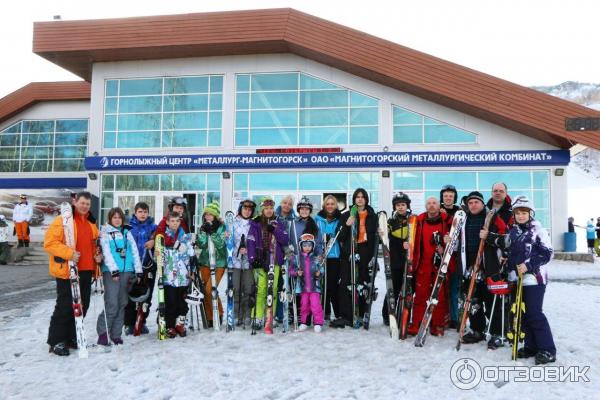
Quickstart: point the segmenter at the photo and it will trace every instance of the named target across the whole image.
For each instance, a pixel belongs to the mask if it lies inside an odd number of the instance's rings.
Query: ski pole
[[[485,333],[486,341],[489,341],[491,337],[490,333],[490,330],[495,309],[496,302],[498,295],[499,294],[494,294],[494,296],[491,309],[490,316],[488,323],[488,325]]]

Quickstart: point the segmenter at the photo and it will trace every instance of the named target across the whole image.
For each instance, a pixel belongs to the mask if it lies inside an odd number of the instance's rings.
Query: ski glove
[[[120,275],[120,273],[117,269],[116,271],[111,271],[110,274],[111,272],[111,277],[114,278],[116,277],[117,279]]]

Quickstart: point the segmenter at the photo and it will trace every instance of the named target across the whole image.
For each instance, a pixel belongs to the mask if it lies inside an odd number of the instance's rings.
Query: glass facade
[[[347,204],[351,204],[351,197],[354,190],[360,187],[364,188],[369,194],[369,203],[376,210],[379,206],[380,172],[327,172],[310,172],[288,173],[284,172],[238,173],[233,173],[233,188],[234,196],[239,198],[250,197],[258,202],[262,196],[272,196],[277,204],[284,195],[290,194],[294,196],[297,202],[302,196],[309,196],[314,203],[315,213],[320,209],[323,193],[345,193]]]
[[[221,147],[222,110],[223,96],[223,75],[211,75],[209,76],[198,76],[107,80],[105,89],[104,120],[104,148],[165,148],[188,147]]]
[[[0,132],[0,172],[71,172],[84,170],[84,159],[87,151],[88,119],[52,119],[50,120],[24,120],[12,125]]]
[[[454,144],[458,143],[473,144],[477,143],[477,135],[446,124],[442,122],[397,106],[393,106],[393,143],[398,144]]]
[[[292,72],[288,73],[236,74],[235,129],[235,145],[239,147],[248,146],[321,145],[362,144],[376,144],[380,141],[378,136],[379,118],[379,103],[376,99],[303,73]]]
[[[393,188],[394,192],[402,191],[408,193],[411,197],[426,199],[431,196],[438,198],[441,187],[448,184],[454,185],[458,192],[459,199],[470,192],[476,190],[481,192],[486,200],[490,198],[492,185],[498,182],[503,182],[507,185],[509,196],[514,199],[517,195],[526,195],[532,200],[536,210],[536,217],[546,229],[551,229],[550,190],[550,172],[546,170],[497,170],[493,171],[429,171],[425,172],[413,171],[398,171],[393,173]],[[414,209],[415,212],[423,212],[423,209]]]
[[[179,173],[177,174],[102,174],[101,179],[101,215],[104,221],[109,209],[115,206],[115,200],[120,207],[121,199],[135,196],[139,197],[162,196],[170,197],[169,191],[175,194],[188,193],[200,193],[206,205],[213,200],[220,201],[221,185],[221,173]],[[147,203],[152,200],[144,199]]]

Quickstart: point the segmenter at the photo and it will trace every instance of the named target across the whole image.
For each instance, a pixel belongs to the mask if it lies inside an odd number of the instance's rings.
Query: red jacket
[[[430,240],[432,238],[426,238],[426,241],[423,241],[422,234],[424,224],[426,224],[427,212],[424,212],[417,217],[417,223],[415,241],[413,255],[413,269],[417,269],[419,266],[424,246],[436,247]],[[449,233],[452,223],[452,216],[446,213],[440,213],[440,234],[443,236]],[[454,257],[452,257],[448,269],[448,273],[453,272],[454,268]],[[432,263],[433,259],[426,262]]]

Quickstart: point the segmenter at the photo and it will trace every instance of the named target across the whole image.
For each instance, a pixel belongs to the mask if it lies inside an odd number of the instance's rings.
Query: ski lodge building
[[[567,228],[567,166],[570,159],[569,149],[576,143],[600,149],[599,132],[568,129],[567,118],[600,117],[598,112],[292,9],[269,9],[116,19],[39,22],[34,24],[33,52],[82,78],[79,82],[31,83],[0,100],[0,213],[8,214],[18,194],[27,193],[33,203],[57,203],[68,191],[87,189],[98,198],[97,207],[103,224],[109,208],[119,206],[131,213],[137,201],[149,202],[152,216],[160,219],[171,196],[186,195],[197,223],[205,203],[219,199],[222,210],[236,209],[239,198],[272,195],[277,202],[284,195],[309,196],[319,209],[324,194],[334,194],[344,206],[357,186],[368,190],[373,208],[390,211],[393,192],[404,191],[413,199],[413,211],[422,213],[425,197],[437,196],[443,184],[455,184],[460,196],[477,189],[489,198],[493,182],[506,182],[510,196],[525,194],[534,200],[537,218],[551,231],[555,248],[562,249],[562,234]],[[43,235],[43,225],[33,235]]]

